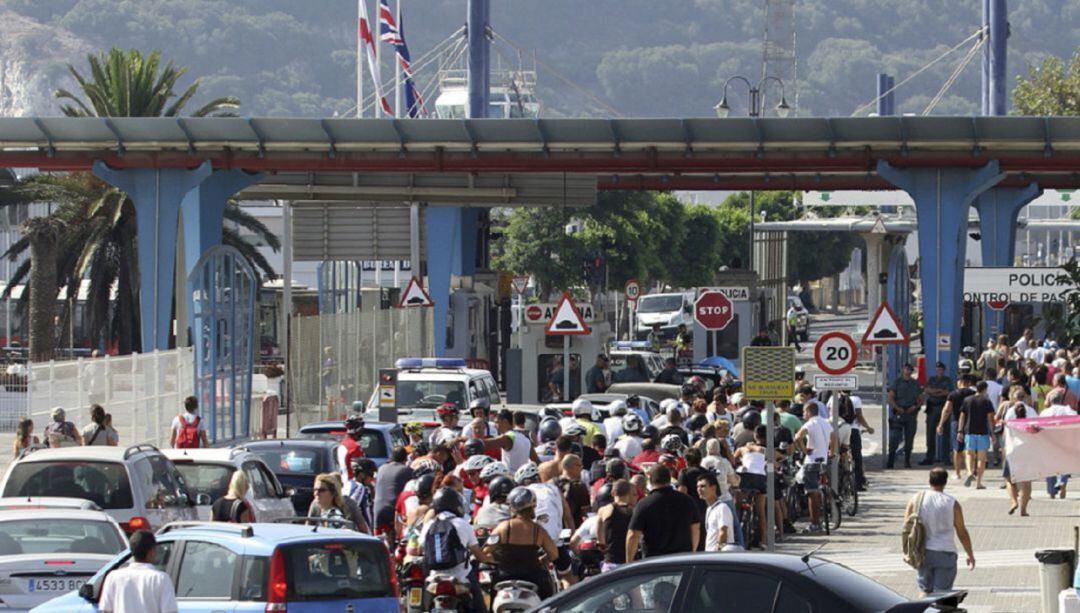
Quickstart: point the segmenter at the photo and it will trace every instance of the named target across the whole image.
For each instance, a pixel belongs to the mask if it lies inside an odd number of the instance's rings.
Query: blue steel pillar
[[[885,262],[887,273],[886,300],[906,330],[911,331],[910,321],[911,301],[910,283],[905,242],[905,236],[890,235],[886,238],[885,253]],[[910,347],[905,345],[889,345],[885,347],[889,354],[887,380],[892,382],[899,376],[901,365],[910,361]]]
[[[998,161],[994,160],[977,169],[945,168],[897,168],[882,159],[876,168],[879,176],[908,193],[914,201],[917,215],[925,346],[924,351],[927,363],[945,362],[950,377],[956,374],[961,324],[967,223],[970,206],[975,198],[1002,180],[1006,174],[1000,172]],[[939,333],[951,339],[950,350],[939,350],[937,341]]]
[[[1009,267],[1014,265],[1016,236],[1018,216],[1021,209],[1035,199],[1042,195],[1043,191],[1035,182],[1023,188],[992,188],[976,198],[974,206],[978,212],[981,238],[982,266],[987,267]],[[992,331],[999,333],[1003,330],[1004,314],[1000,311],[995,311],[984,306],[984,320]]]
[[[228,199],[261,179],[263,175],[250,173],[240,170],[215,170],[207,179],[185,195],[181,204],[184,233],[185,278],[192,272],[203,254],[211,248],[221,244],[224,221],[224,214]]]
[[[473,210],[456,207],[427,207],[426,212],[428,292],[434,303],[434,345],[436,357],[444,357],[446,353],[447,324],[450,307],[450,283],[452,275],[467,276],[475,273],[475,244],[477,228],[477,220]]]
[[[1009,27],[1006,0],[988,0],[988,13],[986,20],[989,26],[989,39],[986,49],[988,60],[985,64],[985,68],[988,72],[986,78],[988,82],[987,102],[989,115],[1001,116],[1007,113],[1008,97],[1006,89],[1007,81],[1006,71],[1007,67],[1007,43],[1009,36]]]
[[[167,349],[171,328],[178,220],[181,202],[189,192],[197,187],[212,174],[209,161],[194,169],[157,169],[147,168],[114,170],[98,159],[93,166],[93,174],[113,186],[125,192],[133,202],[136,210],[138,260],[139,264],[140,323],[142,352]]]

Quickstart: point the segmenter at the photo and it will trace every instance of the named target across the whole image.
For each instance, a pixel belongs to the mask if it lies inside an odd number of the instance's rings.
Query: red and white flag
[[[359,0],[359,36],[361,44],[365,47],[369,67],[375,87],[375,91],[382,109],[385,115],[392,117],[394,114],[383,93],[376,45],[367,19],[368,13],[365,0]]]

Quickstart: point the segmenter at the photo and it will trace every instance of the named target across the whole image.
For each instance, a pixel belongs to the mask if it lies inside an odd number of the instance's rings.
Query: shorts
[[[958,453],[965,451],[965,441],[957,439],[958,431],[958,421],[954,419],[950,420],[949,433],[949,440],[953,450]]]
[[[926,550],[924,560],[917,572],[917,583],[920,590],[927,594],[941,593],[952,590],[957,572],[958,553],[952,552]]]
[[[983,435],[969,434],[964,436],[964,445],[967,451],[974,452],[987,452],[990,448],[990,435]]]
[[[807,461],[799,471],[797,478],[803,485],[804,489],[807,493],[818,492],[821,488],[821,474],[824,464],[819,462]],[[801,480],[798,479],[801,475]]]
[[[767,481],[765,475],[744,472],[739,474],[740,480],[739,487],[741,491],[748,492],[766,493],[767,489]]]
[[[846,447],[850,447],[851,434],[853,429],[851,424],[841,422],[838,428],[838,440],[840,445]]]

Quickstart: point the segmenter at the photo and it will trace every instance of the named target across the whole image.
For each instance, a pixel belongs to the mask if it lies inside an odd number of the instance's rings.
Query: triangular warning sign
[[[527,288],[528,282],[530,278],[529,276],[515,276],[512,280],[512,286],[514,290],[517,294],[524,294]]]
[[[587,335],[592,332],[586,325],[579,310],[568,293],[564,293],[554,312],[553,316],[546,328],[546,335]]]
[[[871,234],[887,234],[888,232],[885,226],[884,221],[882,217],[878,216],[875,221],[871,230]]]
[[[862,339],[862,343],[868,345],[877,345],[906,344],[910,341],[896,314],[886,302],[882,302],[872,318]]]
[[[402,296],[398,306],[399,308],[422,307],[432,307],[434,304],[430,297],[418,281],[416,277],[412,277]]]

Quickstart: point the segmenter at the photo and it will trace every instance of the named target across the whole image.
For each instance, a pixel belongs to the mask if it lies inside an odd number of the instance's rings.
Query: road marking
[[[883,575],[906,571],[915,572],[903,560],[900,552],[880,550],[869,552],[862,550],[856,553],[830,552],[824,556],[864,574],[873,575]],[[1034,556],[1034,549],[1015,550],[976,551],[976,568],[996,568],[1038,566]],[[963,567],[964,557],[961,552],[958,562]]]

